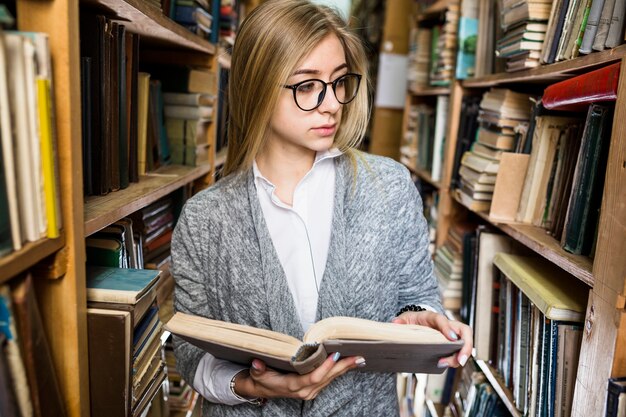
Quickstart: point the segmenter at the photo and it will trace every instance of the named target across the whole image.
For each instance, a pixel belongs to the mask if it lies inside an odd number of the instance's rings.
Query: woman
[[[173,273],[176,280],[176,308],[180,311],[282,332],[300,339],[311,323],[330,316],[347,316],[425,325],[442,331],[450,340],[464,339],[465,345],[457,355],[439,360],[439,367],[463,365],[472,351],[471,329],[458,322],[448,321],[443,315],[428,249],[428,234],[419,196],[406,170],[394,161],[356,152],[368,121],[367,70],[362,44],[332,10],[303,1],[280,0],[266,2],[254,10],[242,24],[233,52],[230,80],[229,152],[222,181],[189,199],[177,224],[172,245]],[[175,350],[181,374],[208,400],[203,415],[220,416],[327,416],[385,416],[398,414],[394,374],[347,371],[367,366],[363,358],[330,356],[323,365],[308,375],[284,374],[273,371],[256,359],[249,368],[217,359],[178,339]]]

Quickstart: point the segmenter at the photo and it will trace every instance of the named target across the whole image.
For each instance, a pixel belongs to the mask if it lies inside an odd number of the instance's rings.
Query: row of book
[[[445,146],[445,139],[447,127],[447,118],[449,97],[441,94],[437,99],[435,107],[422,103],[409,106],[406,128],[402,141],[400,152],[401,162],[411,169],[429,173],[433,181],[440,181],[442,176],[443,159]]]
[[[162,345],[162,324],[157,303],[157,288],[162,277],[161,271],[154,270],[95,266],[87,265],[87,320],[89,356],[90,402],[92,416],[140,416],[160,390],[166,376]]]
[[[515,71],[564,60],[576,58],[580,55],[612,48],[624,43],[624,31],[625,3],[620,0],[558,0],[550,1],[540,0],[522,1],[509,0],[502,3],[499,25],[504,32],[498,37],[496,55],[507,60],[506,67],[507,71]],[[481,2],[480,7],[494,8],[493,4]]]
[[[81,66],[83,114],[83,155],[84,189],[85,195],[99,195],[125,188],[132,182],[137,182],[140,176],[152,171],[163,165],[174,163],[194,166],[208,163],[208,123],[212,121],[215,102],[216,75],[207,69],[180,67],[169,65],[139,65],[139,35],[127,31],[124,25],[84,9],[81,16]]]
[[[568,416],[571,408],[582,334],[582,325],[589,291],[588,287],[548,261],[538,257],[512,239],[484,226],[477,227],[467,224],[455,226],[462,246],[452,248],[455,261],[450,261],[457,269],[460,298],[460,318],[474,329],[475,358],[484,361],[497,370],[504,384],[512,394],[514,403],[522,415],[545,415]],[[441,253],[435,260],[437,275],[441,273],[441,258],[447,254]],[[448,251],[448,245],[444,245],[437,253]]]
[[[5,8],[0,8],[0,227],[0,256],[19,250],[26,242],[34,242],[44,238],[58,238],[62,227],[62,215],[60,205],[57,155],[51,60],[48,35],[44,33],[11,31],[4,31],[1,25],[12,25],[13,19]]]
[[[409,59],[408,76],[410,89],[416,90],[424,86],[445,86],[449,85],[454,76],[457,50],[457,36],[460,8],[459,2],[453,1],[448,6],[444,14],[443,20],[432,25],[411,29],[409,44]]]
[[[206,0],[163,0],[162,8],[167,15],[169,17],[186,28],[190,31],[205,39],[215,42],[212,36],[213,30],[213,12],[212,3],[220,0],[213,0],[213,2]]]
[[[65,405],[56,374],[52,354],[36,296],[32,274],[28,274],[12,280],[10,285],[0,285],[0,399],[0,414],[4,416],[45,416],[49,415],[66,416]]]
[[[171,240],[175,219],[173,198],[166,197],[142,209],[128,217],[121,219],[86,238],[86,244],[87,262],[92,265],[126,268],[166,269],[170,262],[170,250]]]
[[[605,176],[604,170],[608,154],[619,70],[618,63],[548,86],[541,97],[496,88],[484,94],[479,106],[477,124],[467,119],[476,115],[469,111],[462,118],[459,133],[453,171],[457,195],[466,206],[475,211],[487,211],[495,221],[506,222],[515,221],[544,228],[570,253],[593,256],[595,237]],[[486,99],[495,94],[500,96],[493,107]]]
[[[479,370],[474,360],[470,360],[467,365],[460,370],[460,377],[458,380],[456,389],[457,395],[450,399],[449,406],[453,414],[458,416],[477,417],[501,417],[510,416],[509,412],[491,384],[487,380],[485,374]]]

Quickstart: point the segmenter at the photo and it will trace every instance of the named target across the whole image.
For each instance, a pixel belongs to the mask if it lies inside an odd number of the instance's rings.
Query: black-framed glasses
[[[337,101],[342,104],[347,104],[355,98],[360,84],[361,75],[354,73],[347,73],[330,82],[326,82],[318,79],[308,79],[295,84],[282,86],[292,90],[294,99],[297,106],[304,111],[312,111],[321,105],[325,97],[328,85],[331,85]]]

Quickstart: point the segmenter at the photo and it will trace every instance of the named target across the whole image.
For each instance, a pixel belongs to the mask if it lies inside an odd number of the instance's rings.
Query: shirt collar
[[[317,152],[311,170],[315,169],[318,164],[325,160],[335,158],[343,154],[343,152],[337,148],[331,148],[327,150],[322,152]],[[260,180],[264,183],[272,188],[276,188],[268,179],[263,176],[258,167],[256,160],[254,160],[252,165],[255,180],[259,181]]]

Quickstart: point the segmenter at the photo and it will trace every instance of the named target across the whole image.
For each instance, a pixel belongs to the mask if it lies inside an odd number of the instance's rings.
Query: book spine
[[[51,105],[49,92],[50,84],[48,80],[44,79],[38,79],[37,82],[38,109],[40,130],[40,140],[43,176],[43,185],[45,197],[45,209],[47,220],[47,238],[56,238],[60,236],[60,232],[57,222],[57,197],[55,182],[55,170],[54,155],[53,151],[54,147],[51,127],[50,108]]]
[[[604,3],[604,0],[594,0],[591,7],[587,21],[587,23],[581,45],[579,49],[579,54],[587,54],[591,52],[594,39],[596,35]]]

